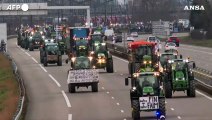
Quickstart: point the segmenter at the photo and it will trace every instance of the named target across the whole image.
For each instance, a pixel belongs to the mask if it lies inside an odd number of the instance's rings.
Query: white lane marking
[[[117,103],[115,103],[119,106],[121,104]]]
[[[102,87],[103,90],[106,88]]]
[[[124,110],[121,110],[121,113],[124,113]]]
[[[169,108],[173,111],[174,111],[174,108]]]
[[[29,53],[25,52],[26,55],[31,56]]]
[[[108,94],[109,94],[109,92],[105,92]]]
[[[128,61],[118,57],[114,56],[113,57],[115,58],[128,63]]]
[[[40,63],[39,65],[43,70],[43,71],[47,72],[47,71]]]
[[[204,94],[205,93],[199,92],[201,91],[196,90],[197,93],[203,96],[212,101],[212,97],[209,96]]]
[[[61,91],[65,99],[66,103],[68,107],[71,107],[71,104],[67,96],[63,90]]]
[[[183,119],[179,116],[177,116],[178,119]]]
[[[31,57],[34,62],[38,63],[36,59],[32,57]]]
[[[58,87],[61,87],[60,83],[50,74],[49,73],[49,77],[56,83]]]
[[[116,98],[112,97],[110,98],[114,99]]]
[[[167,101],[165,101],[165,104],[167,104]]]
[[[126,118],[122,120],[128,120]]]
[[[72,120],[72,114],[68,114],[68,120]]]

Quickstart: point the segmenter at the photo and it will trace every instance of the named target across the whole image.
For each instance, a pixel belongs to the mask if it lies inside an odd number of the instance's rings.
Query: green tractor
[[[161,53],[159,56],[159,68],[160,72],[164,73],[162,72],[165,70],[165,66],[168,62],[168,60],[178,59],[176,58],[178,58],[178,55],[173,53],[169,53],[165,52],[166,53]],[[181,59],[182,59],[182,55],[179,56],[180,58]]]
[[[53,64],[57,63],[58,66],[62,66],[62,56],[57,43],[45,43],[45,46],[41,49],[39,50],[41,50],[40,53],[40,58],[41,64],[42,62],[44,66],[48,66],[48,62],[49,64]]]
[[[71,60],[71,64],[72,64],[71,68],[68,72],[68,88],[70,93],[74,93],[76,92],[76,88],[83,87],[87,87],[91,86],[92,92],[98,92],[98,87],[99,77],[98,72],[92,64],[92,57],[80,56],[78,57],[72,57]]]
[[[131,80],[130,99],[131,100],[132,116],[133,120],[140,120],[140,112],[148,112],[155,111],[157,119],[161,120],[165,120],[166,112],[165,102],[165,98],[163,89],[162,85],[162,79],[163,77],[158,73],[160,72],[142,72],[140,73],[134,73],[132,77],[125,78],[125,83],[126,87],[129,83],[129,80]]]
[[[194,76],[192,70],[192,69],[196,67],[195,63],[194,61],[190,61],[182,59],[172,59],[174,60],[169,60],[166,66],[166,71],[163,72],[165,72],[164,81],[165,94],[166,98],[171,98],[173,93],[176,91],[187,91],[187,96],[190,97],[195,97],[195,81]]]
[[[40,45],[43,45],[44,39],[43,41],[44,38],[41,34],[40,32],[35,32],[29,39],[29,51],[34,51],[34,49],[38,49],[42,46]]]
[[[105,42],[104,42],[102,37],[101,34],[97,35],[92,35],[91,42],[91,47],[92,49],[91,56],[93,56],[94,60],[93,58],[93,63],[96,67],[97,69],[101,68],[102,69],[107,69],[105,70],[109,73],[113,73],[114,71],[113,64],[113,60],[112,56],[108,50]]]

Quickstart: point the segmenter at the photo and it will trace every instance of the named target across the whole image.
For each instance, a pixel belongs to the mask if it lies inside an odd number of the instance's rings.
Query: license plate
[[[149,96],[145,97],[139,97],[140,109],[141,110],[152,110],[159,109],[159,101],[158,96]]]

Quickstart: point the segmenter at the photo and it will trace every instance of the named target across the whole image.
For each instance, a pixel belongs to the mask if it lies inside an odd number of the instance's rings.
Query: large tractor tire
[[[167,82],[165,82],[165,97],[168,98],[172,98],[172,89],[171,82],[169,81]]]
[[[92,87],[92,92],[98,92],[98,83],[93,83],[91,87]]]
[[[195,97],[196,96],[195,87],[195,81],[194,80],[190,80],[189,83],[189,89],[187,91],[187,96],[190,97]]]
[[[159,101],[159,108],[161,115],[167,116],[166,115],[166,109],[165,105],[166,107],[165,102],[165,98],[160,98]]]
[[[113,60],[112,59],[108,59],[106,65],[106,71],[109,73],[113,73],[114,71],[113,64]]]
[[[74,85],[70,83],[68,85],[69,93],[75,93],[76,92],[75,85]]]
[[[34,48],[32,44],[30,44],[29,47],[29,51],[34,51]]]
[[[40,52],[40,63],[43,63],[44,62],[44,58],[41,51]]]
[[[47,59],[47,57],[44,57],[44,61],[43,62],[44,66],[48,66]]]
[[[140,113],[139,108],[140,110],[139,106],[140,108],[139,101],[140,100],[132,100],[132,116],[133,120],[140,120]]]
[[[58,56],[58,60],[57,64],[58,66],[62,66],[62,56]]]

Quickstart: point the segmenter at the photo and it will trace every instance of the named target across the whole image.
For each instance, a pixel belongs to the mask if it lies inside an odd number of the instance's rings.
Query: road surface
[[[63,66],[59,67],[55,65],[51,65],[44,68],[39,62],[39,50],[32,51],[24,50],[20,48],[16,45],[16,39],[12,39],[8,41],[8,48],[9,52],[15,60],[22,75],[24,80],[28,97],[28,105],[26,117],[26,120],[132,120],[131,115],[130,100],[129,91],[130,87],[124,85],[124,78],[128,76],[127,61],[121,59],[114,56],[113,59],[114,61],[115,73],[107,73],[103,70],[100,70],[100,75],[99,92],[95,93],[90,92],[92,89],[83,88],[79,88],[76,93],[72,94],[68,93],[67,81],[67,72],[69,68],[69,64],[63,64]],[[189,98],[185,97],[185,93],[179,92],[174,93],[174,98],[170,99],[166,99],[167,103],[167,120],[211,120],[212,116],[211,108],[212,106],[212,98],[201,93],[202,92],[197,91],[197,98]],[[141,111],[141,120],[151,120],[155,119],[155,112],[146,113]],[[65,55],[62,59],[66,59]]]

